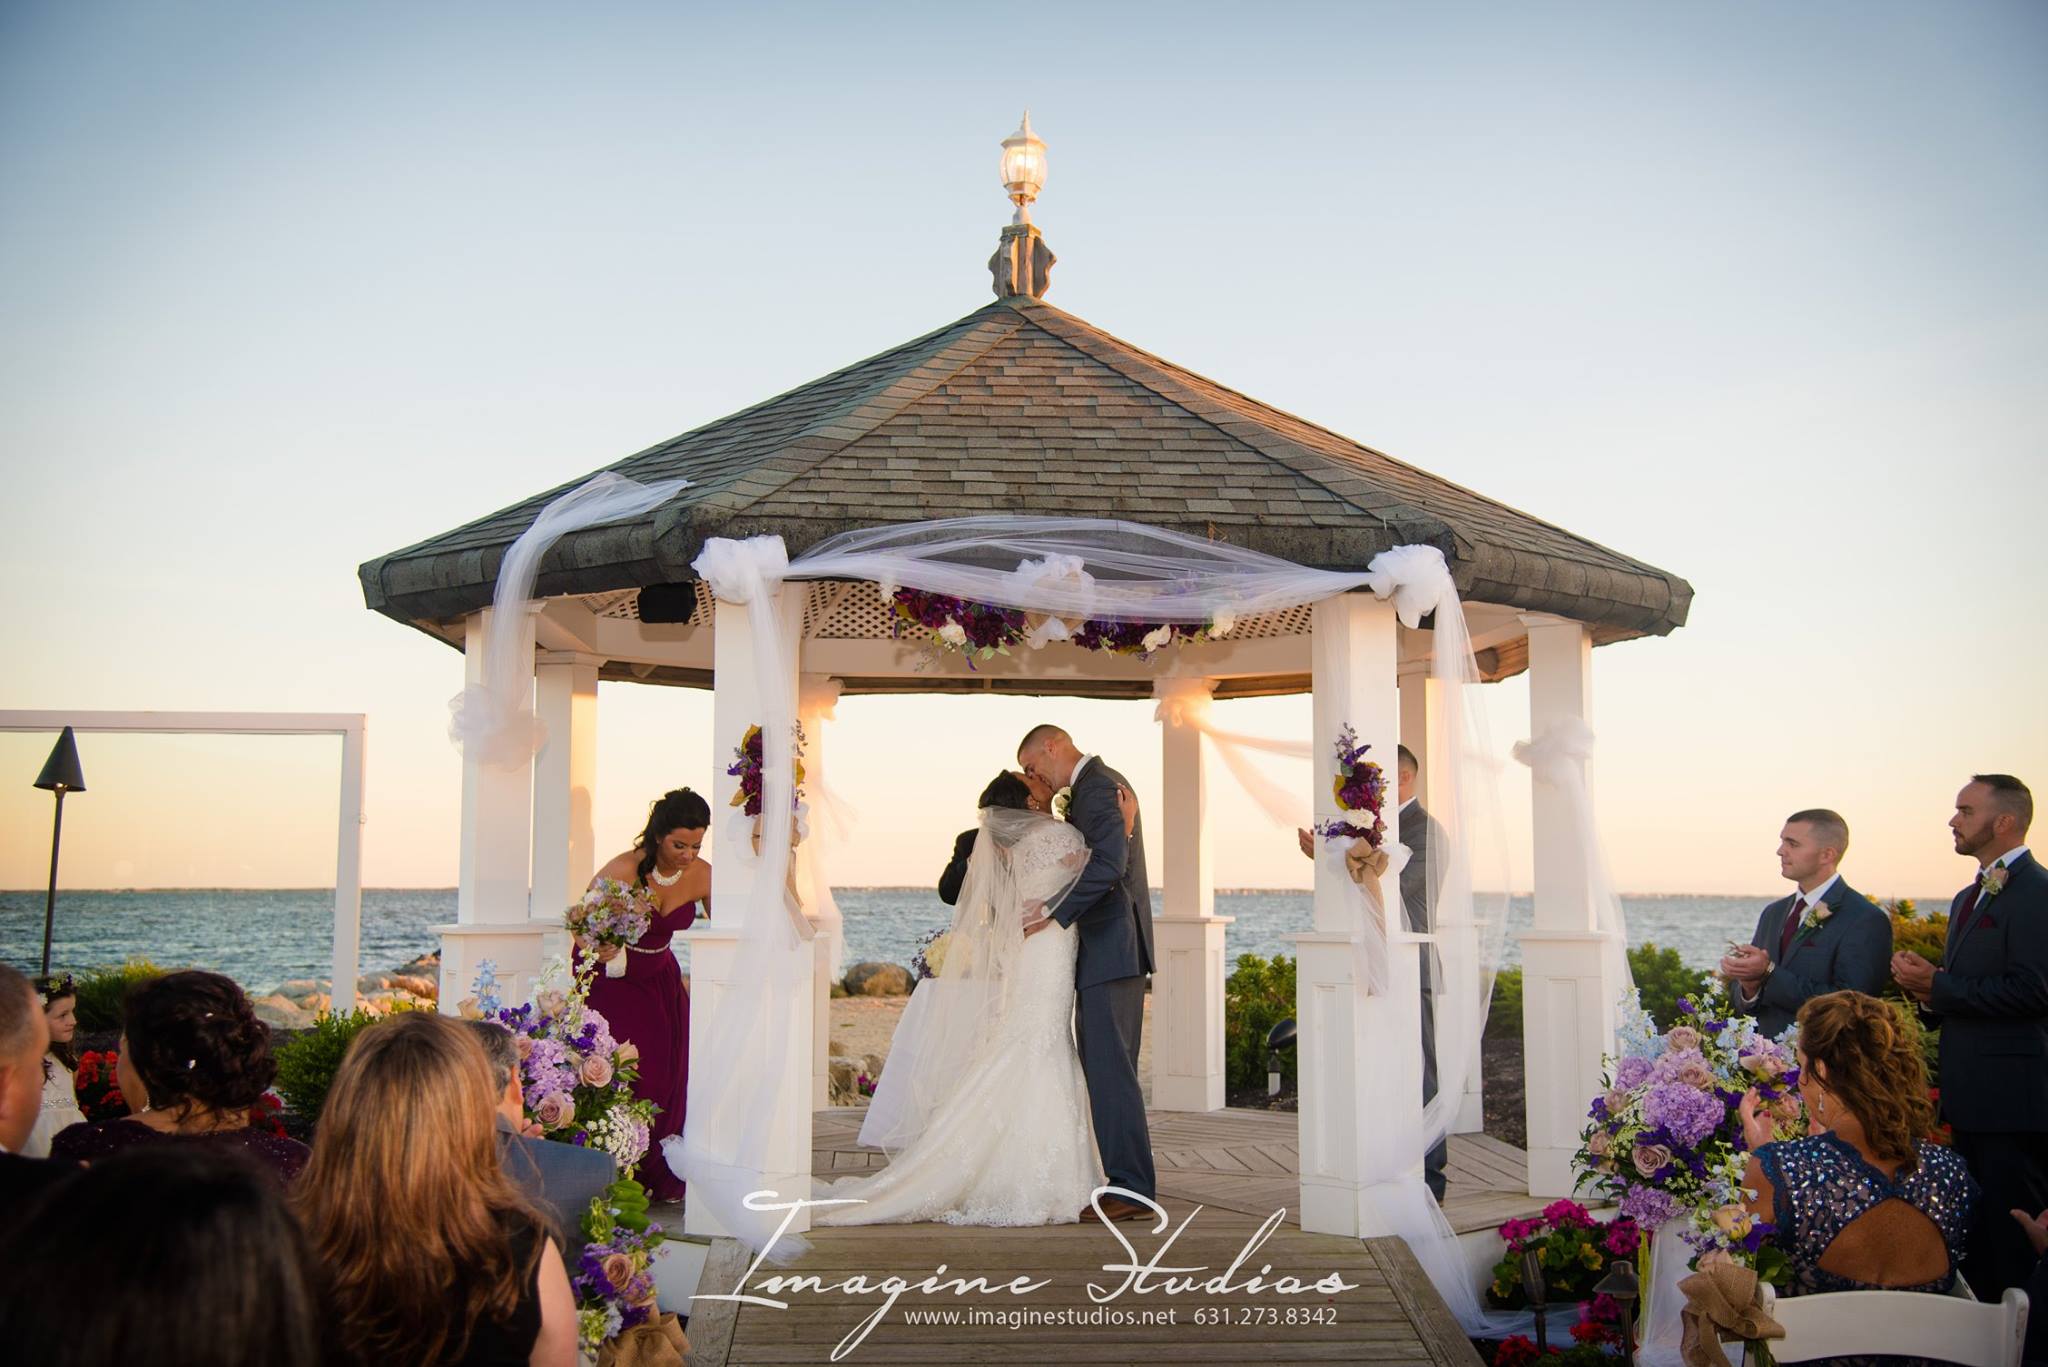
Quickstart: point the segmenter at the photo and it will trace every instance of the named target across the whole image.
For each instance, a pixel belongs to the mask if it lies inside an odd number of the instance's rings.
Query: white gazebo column
[[[549,954],[566,952],[567,940],[558,910],[534,917],[528,882],[532,866],[533,762],[501,766],[487,764],[470,748],[464,751],[457,924],[436,928],[443,941],[439,999],[443,1010],[453,1011],[461,998],[469,994],[480,962],[494,962],[502,1000],[511,1003],[529,999],[542,965]],[[509,628],[522,633],[517,658],[532,660],[535,619],[529,612],[510,624],[498,619],[494,609],[483,609],[465,619],[466,682],[482,683],[488,644],[495,632]],[[336,984],[337,1006],[347,997]]]
[[[1419,1137],[1421,1102],[1419,940],[1401,927],[1399,881],[1391,870],[1380,882],[1389,942],[1386,992],[1363,997],[1355,982],[1351,935],[1359,912],[1340,859],[1323,850],[1315,860],[1314,931],[1296,935],[1300,1119],[1301,1222],[1303,1230],[1366,1237],[1389,1234],[1364,1196],[1369,1187],[1408,1168],[1419,1169],[1423,1154],[1394,1152],[1397,1136]],[[1315,604],[1313,622],[1314,810],[1318,823],[1339,817],[1332,789],[1337,733],[1348,723],[1392,779],[1399,728],[1395,613],[1391,604],[1356,592]]]
[[[1449,762],[1443,729],[1442,683],[1434,678],[1429,660],[1404,665],[1399,684],[1401,743],[1418,757],[1419,764],[1414,796],[1419,805],[1444,823],[1455,814],[1432,808],[1430,778]],[[1461,1097],[1450,1118],[1450,1133],[1471,1133],[1483,1130],[1483,1074],[1482,1041],[1475,1030],[1462,1063],[1439,1056],[1439,1078],[1449,1080],[1462,1076]],[[1437,911],[1432,921],[1447,982],[1452,974],[1476,982],[1480,972],[1478,926],[1473,920],[1452,921]],[[1436,1026],[1440,1045],[1453,1033],[1441,1019]],[[1439,1004],[1443,1006],[1445,987],[1439,985]],[[1449,787],[1440,784],[1438,791],[1451,792]]]
[[[1205,750],[1201,731],[1177,719],[1176,707],[1207,708],[1215,681],[1202,679],[1161,679],[1154,686],[1162,705],[1164,907],[1154,924],[1152,1107],[1164,1110],[1205,1112],[1226,1106],[1224,1039],[1225,935],[1232,918],[1216,916],[1206,801]]]
[[[1568,1196],[1576,1183],[1570,1160],[1578,1145],[1587,1102],[1599,1091],[1603,1055],[1613,1048],[1619,998],[1624,990],[1599,927],[1587,861],[1594,833],[1582,829],[1575,804],[1539,773],[1533,776],[1534,928],[1522,934],[1526,1114],[1531,1195]],[[1582,624],[1544,615],[1525,616],[1528,628],[1532,739],[1540,741],[1559,724],[1590,723],[1590,635]]]
[[[547,734],[535,763],[533,811],[533,906],[539,916],[568,906],[583,895],[596,868],[593,804],[596,770],[597,689],[601,657],[572,653],[542,652],[536,662],[536,710]]]
[[[821,856],[825,831],[834,815],[825,810],[825,753],[823,743],[823,722],[832,719],[841,688],[837,679],[806,675],[801,679],[798,713],[806,738],[805,770],[811,835],[799,846],[797,884],[815,921],[820,909],[809,904],[815,891],[829,892],[815,863]],[[814,953],[811,1105],[815,1109],[827,1109],[831,1103],[830,1047],[831,1043],[830,989],[837,974],[836,954],[844,936],[840,928],[821,926],[813,945]]]
[[[707,1050],[714,1037],[713,1024],[728,992],[747,992],[751,985],[733,982],[732,975],[742,919],[749,914],[781,914],[781,909],[766,898],[756,907],[755,866],[750,850],[730,847],[742,824],[730,804],[740,780],[726,772],[748,728],[762,723],[752,618],[745,605],[718,602],[713,627],[714,692],[711,755],[713,825],[710,854],[713,867],[710,920],[701,919],[677,937],[688,943],[690,955],[690,1071],[748,1066],[745,1060],[712,1057]],[[761,1169],[760,1188],[807,1198],[811,1190],[811,1050],[792,1051],[787,1076],[756,1076],[751,1083],[757,1105],[772,1108],[776,1121],[757,1158]],[[799,639],[808,584],[796,583],[781,589],[782,659],[788,675],[782,684],[791,699],[798,697]],[[728,1233],[701,1203],[685,1202],[685,1234],[714,1236]],[[814,1001],[808,992],[791,1001],[790,1028],[800,1040],[813,1040]],[[790,1231],[808,1230],[808,1214],[799,1211]],[[685,1127],[699,1122],[686,1115]]]

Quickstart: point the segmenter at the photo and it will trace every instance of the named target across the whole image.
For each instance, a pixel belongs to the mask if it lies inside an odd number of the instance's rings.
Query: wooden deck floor
[[[1306,1234],[1298,1227],[1297,1118],[1287,1113],[1228,1110],[1204,1114],[1153,1111],[1149,1116],[1162,1205],[1173,1223],[1156,1237],[1136,1222],[1119,1226],[1142,1262],[1171,1238],[1164,1267],[1202,1267],[1202,1280],[1225,1272],[1274,1211],[1287,1214],[1232,1280],[1239,1285],[1266,1265],[1268,1283],[1290,1274],[1308,1286],[1333,1273],[1352,1286],[1335,1292],[1126,1293],[1102,1306],[1090,1298],[1089,1284],[1111,1289],[1125,1279],[1103,1265],[1131,1260],[1113,1234],[1096,1224],[1005,1230],[924,1224],[813,1230],[811,1253],[789,1266],[754,1273],[750,1290],[766,1276],[814,1276],[832,1286],[852,1276],[922,1278],[984,1277],[994,1286],[1021,1275],[1047,1284],[1024,1295],[905,1294],[842,1361],[881,1363],[1157,1363],[1357,1361],[1474,1366],[1479,1360],[1402,1242]],[[688,1325],[693,1367],[824,1362],[887,1298],[880,1292],[794,1290],[780,1296],[788,1309],[699,1301]],[[1446,1212],[1458,1232],[1485,1229],[1541,1209],[1526,1193],[1524,1155],[1506,1144],[1477,1135],[1452,1138]],[[814,1171],[821,1176],[869,1171],[887,1160],[855,1142],[864,1110],[819,1111],[814,1118]],[[738,1244],[719,1240],[700,1284],[703,1292],[732,1293],[750,1262]],[[1130,1311],[1134,1324],[1087,1323],[1084,1316]],[[931,1310],[952,1322],[912,1322]]]

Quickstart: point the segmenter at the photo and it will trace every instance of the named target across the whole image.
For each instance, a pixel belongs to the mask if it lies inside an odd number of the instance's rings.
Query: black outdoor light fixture
[[[1295,1046],[1297,1030],[1295,1019],[1290,1018],[1277,1023],[1269,1033],[1267,1041],[1268,1097],[1279,1095],[1282,1082],[1280,1049]]]
[[[1640,1296],[1640,1286],[1634,1259],[1618,1259],[1611,1263],[1609,1272],[1593,1289],[1595,1293],[1611,1296],[1621,1307],[1621,1333],[1624,1367],[1633,1367],[1635,1306]]]
[[[55,803],[50,868],[40,972],[46,976],[50,973],[55,891],[58,871],[63,802],[67,792],[85,792],[85,785],[73,729],[66,725],[33,786],[54,793]]]
[[[1537,1353],[1541,1355],[1548,1353],[1547,1330],[1547,1287],[1540,1261],[1540,1250],[1533,1245],[1524,1249],[1521,1256],[1523,1289],[1534,1318]]]

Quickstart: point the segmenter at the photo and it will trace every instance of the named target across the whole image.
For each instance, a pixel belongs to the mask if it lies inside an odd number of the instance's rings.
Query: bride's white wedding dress
[[[878,1174],[814,1183],[814,1198],[859,1199],[863,1204],[813,1208],[813,1224],[830,1225],[935,1221],[961,1225],[1016,1226],[1074,1222],[1102,1181],[1072,1024],[1077,933],[1055,923],[1009,948],[997,989],[989,993],[986,1027],[958,1067],[958,1085],[941,1089],[917,1135]],[[1007,879],[990,879],[1001,891],[981,900],[994,918],[1018,917],[1025,902],[1051,902],[1072,883],[1087,848],[1077,831],[1047,817],[1030,822],[1005,853]],[[964,891],[945,970],[926,987],[942,987],[962,955],[970,894]],[[985,820],[975,860],[993,862],[989,826]],[[960,1030],[964,1024],[957,1016],[941,1029]]]

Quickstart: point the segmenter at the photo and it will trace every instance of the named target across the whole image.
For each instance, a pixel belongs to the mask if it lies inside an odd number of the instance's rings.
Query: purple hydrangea
[[[1622,1059],[1617,1066],[1614,1082],[1615,1090],[1631,1091],[1640,1086],[1649,1078],[1653,1067],[1648,1059],[1636,1057],[1628,1057]]]
[[[1619,1205],[1620,1213],[1635,1222],[1639,1228],[1648,1229],[1662,1225],[1677,1216],[1679,1209],[1676,1199],[1666,1192],[1659,1189],[1631,1183]]]
[[[1668,1082],[1654,1086],[1644,1102],[1643,1114],[1646,1125],[1664,1128],[1680,1144],[1693,1147],[1715,1132],[1725,1119],[1726,1111],[1718,1097],[1677,1082]]]

